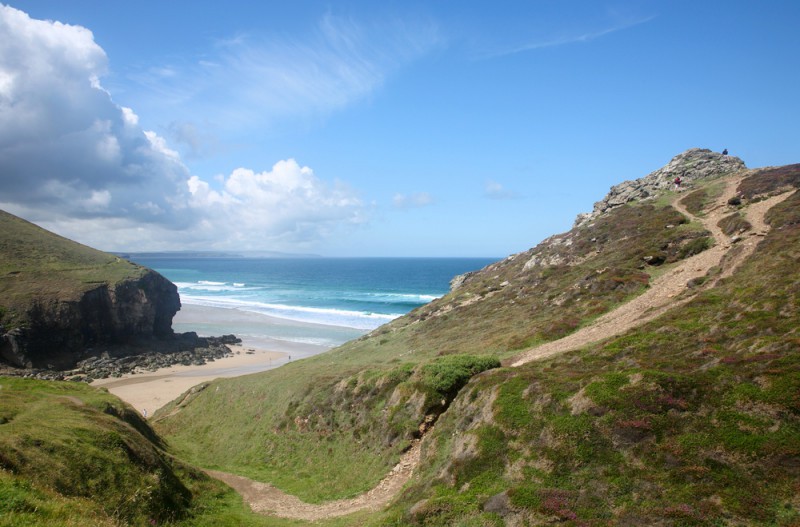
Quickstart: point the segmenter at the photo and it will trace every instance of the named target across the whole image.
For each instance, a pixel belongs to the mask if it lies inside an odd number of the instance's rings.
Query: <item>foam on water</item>
[[[402,315],[401,313],[391,314],[385,314],[343,310],[339,309],[296,306],[249,301],[228,297],[212,297],[188,295],[180,295],[183,302],[187,304],[243,310],[289,320],[331,326],[340,326],[364,330],[372,330]]]
[[[176,331],[196,331],[202,335],[236,334],[240,336],[333,347],[358,337],[447,293],[450,279],[456,275],[475,270],[491,263],[495,259],[439,258],[298,258],[288,259],[163,257],[135,259],[137,263],[153,268],[176,284],[183,304],[229,309],[272,317],[268,321],[260,320],[245,324],[227,321],[223,324],[196,324],[192,327],[183,326],[178,316]]]

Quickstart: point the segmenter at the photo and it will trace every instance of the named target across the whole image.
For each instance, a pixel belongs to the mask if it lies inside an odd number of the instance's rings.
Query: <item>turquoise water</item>
[[[137,263],[154,269],[176,284],[183,304],[233,309],[252,314],[268,315],[277,319],[278,323],[259,322],[259,317],[250,317],[237,328],[229,330],[244,338],[248,336],[331,347],[357,337],[448,292],[450,280],[456,275],[481,268],[497,260],[492,258],[299,258],[277,259],[237,258],[141,258],[133,258]],[[212,332],[220,328],[212,325],[206,330]]]

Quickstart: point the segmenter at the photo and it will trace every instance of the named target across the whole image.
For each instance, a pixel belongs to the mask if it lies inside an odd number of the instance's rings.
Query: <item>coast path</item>
[[[353,498],[337,500],[319,504],[309,504],[268,484],[254,481],[247,478],[227,473],[208,470],[208,474],[226,483],[237,491],[256,513],[300,520],[313,521],[347,515],[362,510],[378,511],[393,499],[409,479],[420,458],[420,440],[415,440],[411,448],[402,455],[400,461],[376,487]]]
[[[738,186],[747,173],[726,181],[724,190],[704,216],[692,215],[680,201],[685,194],[675,195],[672,206],[691,220],[699,222],[714,238],[715,246],[685,260],[655,279],[646,292],[600,317],[589,325],[563,338],[527,350],[511,359],[509,366],[516,367],[572,350],[619,335],[654,319],[668,310],[685,304],[699,292],[731,274],[755,249],[760,238],[770,230],[764,219],[767,211],[793,194],[793,190],[747,206],[744,210],[745,218],[753,226],[745,238],[735,244],[716,224],[725,216],[733,212],[727,201],[736,195]],[[390,502],[410,478],[420,458],[420,442],[416,441],[387,476],[373,489],[356,497],[319,504],[308,504],[267,484],[224,472],[208,471],[210,475],[225,482],[241,494],[254,512],[293,519],[313,521],[347,515],[362,510],[379,510]],[[693,279],[703,277],[715,266],[720,266],[720,272],[704,287],[687,288],[687,284]]]
[[[613,310],[599,317],[590,324],[563,338],[528,349],[510,360],[510,366],[517,367],[532,361],[539,360],[613,337],[651,321],[669,310],[689,302],[700,291],[717,283],[719,279],[727,277],[754,251],[760,239],[770,230],[764,219],[768,210],[790,196],[793,190],[747,206],[744,210],[745,217],[752,227],[744,239],[734,244],[730,238],[724,234],[718,224],[721,218],[735,211],[728,204],[728,200],[735,196],[744,174],[726,182],[725,188],[708,212],[702,216],[692,215],[680,201],[683,195],[677,194],[671,205],[691,220],[700,222],[704,228],[712,234],[715,244],[710,248],[685,260],[654,280],[647,291]],[[720,266],[720,273],[704,287],[688,288],[688,284],[691,280],[703,277],[715,266]],[[736,246],[738,251],[731,251]]]

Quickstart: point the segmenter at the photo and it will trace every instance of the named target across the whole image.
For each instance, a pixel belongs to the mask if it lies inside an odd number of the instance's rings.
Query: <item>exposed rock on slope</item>
[[[61,369],[70,367],[90,354],[94,346],[135,344],[143,340],[172,337],[172,319],[181,306],[176,286],[159,274],[108,254],[81,245],[56,235],[0,210],[0,359],[19,367]]]
[[[100,345],[133,343],[144,338],[172,336],[171,322],[180,305],[176,287],[160,275],[152,271],[145,271],[141,277],[128,279],[115,284],[102,284],[85,292],[74,300],[64,300],[44,297],[35,299],[24,314],[27,323],[4,334],[0,354],[2,358],[14,365],[29,368],[61,369],[72,366],[81,358],[89,354],[92,347]]]
[[[579,215],[574,225],[578,226],[588,223],[609,210],[629,202],[646,199],[654,196],[658,193],[671,187],[676,177],[680,177],[682,184],[689,185],[699,180],[722,177],[746,169],[745,163],[737,157],[720,154],[707,149],[692,148],[676,156],[665,166],[642,178],[632,181],[626,181],[612,187],[608,195],[603,199],[595,204],[592,212]]]

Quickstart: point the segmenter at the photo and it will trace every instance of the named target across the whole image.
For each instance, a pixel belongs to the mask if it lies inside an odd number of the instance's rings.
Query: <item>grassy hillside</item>
[[[579,229],[571,245],[555,245],[538,250],[549,258],[578,259],[588,244],[597,255],[578,265],[521,271],[528,258],[520,256],[488,268],[482,276],[442,299],[420,309],[370,335],[322,355],[291,364],[276,371],[215,383],[179,412],[158,422],[158,427],[194,463],[272,482],[310,502],[352,496],[373,487],[393,465],[425,417],[437,412],[407,380],[455,355],[507,357],[526,344],[557,338],[644,289],[656,267],[642,270],[642,255],[663,253],[665,265],[692,254],[693,240],[703,240],[706,233],[684,223],[684,219],[669,206],[650,204],[623,208],[598,223],[595,231]],[[161,415],[173,412],[168,406]],[[558,304],[558,311],[546,307]]]
[[[216,381],[157,412],[152,425],[181,460],[266,481],[310,503],[357,495],[377,485],[414,438],[425,432],[417,474],[387,510],[325,521],[325,525],[610,525],[797,525],[800,521],[800,221],[800,193],[796,192],[767,215],[771,229],[736,273],[649,323],[601,343],[513,369],[499,364],[526,347],[567,335],[646,289],[654,277],[712,244],[709,234],[668,205],[674,195],[627,205],[470,276],[451,294],[336,350],[265,373]],[[303,525],[299,522],[251,514],[235,494],[173,457],[152,430],[115,398],[84,386],[0,379],[0,525],[134,524],[203,525]],[[735,198],[746,205],[788,188],[800,188],[800,165],[750,172]],[[701,182],[681,200],[693,214],[706,215],[723,187],[713,179]],[[722,220],[721,229],[735,236],[748,226],[736,209]]]
[[[457,394],[426,441],[419,477],[387,514],[371,518],[375,525],[488,525],[517,520],[521,525],[552,521],[580,524],[790,524],[798,519],[796,481],[800,458],[796,397],[798,377],[798,235],[797,195],[770,214],[773,229],[746,267],[684,307],[607,344],[516,369],[500,368],[478,376]],[[215,383],[159,423],[158,427],[192,462],[262,479],[311,502],[355,495],[372,487],[387,472],[426,416],[437,411],[413,380],[425,369],[458,355],[508,357],[520,348],[567,334],[646,288],[652,276],[710,245],[708,235],[661,200],[619,207],[606,216],[481,271],[454,292],[369,335],[333,351],[276,371]],[[790,169],[757,172],[740,186],[743,199],[753,199],[787,185],[800,186],[800,166]],[[700,215],[719,193],[720,186],[710,180],[684,199]]]
[[[61,526],[96,526],[101,527],[169,525],[177,527],[220,526],[291,526],[297,522],[271,520],[255,515],[243,506],[241,498],[228,488],[197,470],[177,460],[167,451],[164,443],[135,411],[114,396],[81,383],[55,382],[0,377],[0,527]]]
[[[144,269],[127,261],[56,235],[13,215],[0,210],[0,324],[9,330],[22,323],[20,317],[34,297],[40,297],[67,300],[78,298],[80,294],[100,283],[112,284],[124,279],[142,276]]]
[[[570,525],[796,525],[800,520],[800,229],[800,193],[777,207],[768,217],[773,229],[755,255],[734,276],[682,307],[645,326],[603,344],[516,369],[495,370],[470,383],[431,433],[417,484],[408,489],[390,515],[374,523],[384,525],[468,525],[560,523]]]

